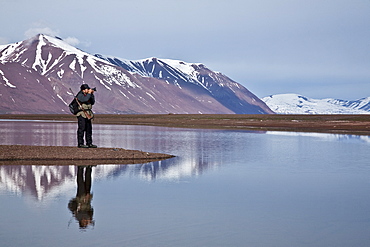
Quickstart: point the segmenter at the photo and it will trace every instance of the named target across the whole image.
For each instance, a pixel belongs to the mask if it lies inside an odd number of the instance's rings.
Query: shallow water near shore
[[[168,160],[136,165],[100,165],[91,167],[87,165],[79,170],[74,166],[12,166],[0,166],[0,246],[368,246],[370,242],[370,136],[357,136],[307,133],[227,131],[187,129],[140,126],[96,125],[93,132],[94,143],[101,147],[113,147],[171,154],[178,157]],[[71,146],[76,146],[76,123],[66,123],[31,121],[0,121],[0,144]],[[89,186],[89,168],[91,172],[91,197],[81,197],[82,190]],[[74,207],[77,201],[81,207]]]

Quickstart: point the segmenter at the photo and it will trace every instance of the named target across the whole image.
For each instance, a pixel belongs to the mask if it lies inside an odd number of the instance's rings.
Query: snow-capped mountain
[[[329,98],[325,99],[314,99],[310,98],[297,94],[279,94],[261,98],[275,113],[282,114],[370,114],[370,97],[354,101],[349,101]]]
[[[336,105],[340,105],[348,108],[358,110],[365,111],[368,113],[370,113],[370,97],[366,97],[368,98],[364,98],[357,100],[352,101],[346,100],[334,99],[330,99],[327,101]]]
[[[191,91],[196,90],[202,94],[196,98],[206,104],[206,97],[211,96],[215,100],[234,112],[242,114],[249,113],[272,113],[268,108],[260,104],[260,99],[253,94],[244,87],[221,73],[212,71],[202,64],[198,63],[188,63],[178,60],[151,58],[140,60],[132,61],[114,57],[109,57],[97,54],[95,55],[98,57],[123,68],[128,71],[138,74],[144,77],[148,77],[157,79],[163,81],[167,84],[174,85],[182,90],[187,89]]]
[[[94,110],[97,113],[211,113],[273,113],[266,104],[242,86],[223,75],[212,71],[199,64],[188,64],[180,61],[152,58],[139,61],[130,61],[111,58],[100,55],[95,56],[80,50],[68,44],[59,38],[40,34],[27,40],[0,47],[0,113],[69,113],[68,104],[79,89],[81,84],[86,83],[97,88]],[[73,89],[73,95],[69,89]]]

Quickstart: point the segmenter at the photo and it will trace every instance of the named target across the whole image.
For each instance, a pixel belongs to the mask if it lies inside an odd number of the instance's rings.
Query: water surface
[[[0,166],[0,246],[321,246],[368,246],[370,242],[370,171],[369,136],[361,136],[276,132],[263,133],[239,131],[198,130],[140,126],[94,125],[93,135],[94,143],[101,147],[115,147],[173,154],[177,158],[145,164],[124,166],[116,165],[92,166],[92,198],[84,212],[86,226],[81,226],[81,219],[72,208],[70,203],[78,196],[78,169],[73,166],[14,166]],[[37,122],[33,121],[0,121],[0,144],[55,145],[76,146],[76,123]]]

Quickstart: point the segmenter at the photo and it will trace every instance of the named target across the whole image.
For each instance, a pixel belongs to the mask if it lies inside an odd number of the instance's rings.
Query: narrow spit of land
[[[93,124],[141,125],[186,128],[211,129],[246,130],[255,131],[283,131],[306,132],[314,132],[361,135],[370,135],[370,114],[360,115],[293,115],[271,114],[266,115],[232,114],[130,114],[124,115],[96,114]],[[14,119],[35,120],[68,121],[76,122],[76,118],[72,115],[68,114],[50,115],[26,115],[28,114],[16,115],[9,114],[7,115],[0,115],[0,119]]]
[[[85,165],[108,164],[129,164],[144,163],[171,158],[175,156],[158,153],[152,153],[135,150],[128,150],[120,148],[82,148],[63,146],[37,146],[15,145],[0,145],[0,165],[23,164],[42,165],[46,165],[50,164],[55,165]]]

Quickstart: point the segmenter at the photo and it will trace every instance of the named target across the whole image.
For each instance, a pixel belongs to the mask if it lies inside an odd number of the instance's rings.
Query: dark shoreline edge
[[[96,114],[93,124],[139,125],[184,128],[207,129],[236,130],[259,131],[276,131],[307,132],[360,135],[370,135],[370,114],[354,115],[300,115],[268,114],[171,114]],[[70,114],[0,114],[0,119],[17,120],[42,120],[64,122],[76,122],[76,117]]]

